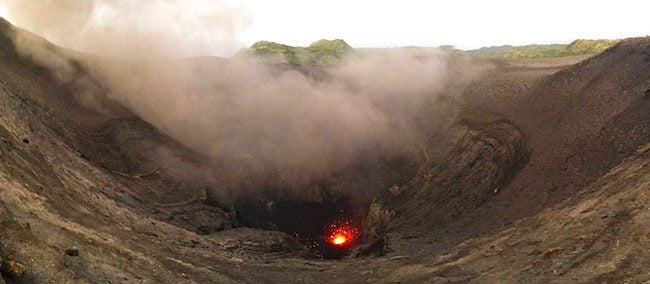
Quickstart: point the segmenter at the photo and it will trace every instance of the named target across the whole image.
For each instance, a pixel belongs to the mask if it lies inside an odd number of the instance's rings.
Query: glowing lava
[[[344,245],[347,241],[347,237],[343,235],[335,235],[331,241],[331,243],[334,245]]]
[[[355,225],[354,227],[350,221],[337,221],[328,226],[328,232],[325,238],[327,242],[333,246],[338,247],[343,247],[349,245],[355,241],[359,234],[359,230]]]

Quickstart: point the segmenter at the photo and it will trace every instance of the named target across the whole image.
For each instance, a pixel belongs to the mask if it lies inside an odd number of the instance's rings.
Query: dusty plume
[[[35,1],[13,0],[0,0],[0,5],[5,6],[14,24],[40,35],[58,45],[97,54],[135,58],[158,56],[192,56],[206,54],[231,54],[242,46],[238,41],[237,34],[250,25],[252,20],[244,6],[232,4],[232,1],[186,0],[160,0],[138,1],[110,0],[51,0]]]
[[[300,187],[346,169],[356,161],[363,159],[374,161],[380,158],[414,154],[426,135],[415,125],[424,106],[435,109],[432,104],[447,79],[445,58],[438,53],[423,57],[400,53],[352,60],[339,66],[328,67],[324,78],[314,78],[291,68],[247,59],[218,60],[206,58],[187,60],[143,61],[118,64],[94,64],[93,77],[109,87],[109,97],[123,103],[141,117],[188,146],[211,157],[221,164],[218,176],[225,183],[238,184],[245,179],[257,182],[270,179],[281,180],[282,185]],[[451,110],[441,110],[446,115],[453,114]]]
[[[421,144],[431,134],[418,127],[422,119],[439,119],[441,128],[455,112],[439,102],[438,95],[459,72],[450,72],[448,57],[438,52],[395,52],[372,55],[353,55],[337,65],[299,67],[247,57],[224,59],[212,57],[178,58],[145,56],[126,59],[85,55],[61,50],[27,32],[16,30],[15,45],[21,55],[49,68],[57,79],[77,86],[75,95],[84,106],[111,113],[101,102],[106,98],[119,102],[152,125],[193,149],[215,160],[214,168],[201,170],[200,176],[209,176],[217,189],[230,195],[245,187],[261,188],[278,187],[288,188],[297,196],[307,194],[302,191],[305,186],[344,172],[360,162],[371,164],[394,157],[415,157]],[[184,49],[162,39],[154,32],[145,37],[126,33],[120,41],[102,54],[122,54],[122,50],[136,49],[143,38],[155,38],[154,50],[174,51]],[[81,23],[89,23],[88,10],[96,10],[98,5],[130,6],[121,1],[96,1],[76,8],[59,15]],[[80,41],[78,47],[95,44],[88,35],[74,34],[69,37]],[[177,37],[172,43],[193,41],[192,36],[181,32],[167,36]],[[364,188],[352,186],[344,190],[376,193],[380,188]],[[161,152],[160,163],[177,163],[171,159]],[[223,33],[230,34],[237,24],[231,23]],[[137,21],[135,15],[126,15],[129,23]],[[46,1],[41,5],[64,5]],[[429,129],[436,121],[427,121]],[[50,32],[56,34],[62,31],[57,28]],[[211,41],[205,41],[203,45],[210,47]],[[168,4],[175,1],[153,1]],[[180,164],[168,168],[186,167]]]

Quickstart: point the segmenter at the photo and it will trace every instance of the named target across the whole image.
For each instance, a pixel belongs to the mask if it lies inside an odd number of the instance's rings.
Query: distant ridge
[[[619,42],[619,40],[597,40],[579,39],[567,44],[528,45],[522,46],[513,46],[509,45],[486,47],[478,49],[466,51],[453,50],[459,52],[469,55],[481,57],[496,57],[519,58],[559,57],[582,55],[594,55],[600,53]]]
[[[507,45],[484,47],[468,51],[457,49],[451,45],[444,45],[437,47],[418,47],[414,46],[385,48],[362,48],[354,49],[342,39],[327,40],[323,39],[313,43],[307,47],[292,46],[268,41],[259,41],[247,48],[241,50],[236,56],[247,54],[260,56],[264,58],[300,65],[336,64],[351,53],[365,54],[380,53],[395,50],[417,50],[422,51],[435,49],[450,54],[480,57],[511,58],[536,58],[563,57],[583,55],[595,55],[620,42],[620,40],[596,39],[578,39],[568,44],[536,44],[520,46]]]

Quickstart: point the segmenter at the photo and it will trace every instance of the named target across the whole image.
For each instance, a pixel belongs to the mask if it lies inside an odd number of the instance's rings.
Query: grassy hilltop
[[[332,64],[337,62],[345,56],[353,51],[353,48],[342,39],[338,39],[330,40],[322,39],[313,43],[307,47],[299,47],[266,41],[260,41],[255,43],[248,49],[242,52],[251,52],[259,56],[267,58],[277,58],[292,64],[308,65],[319,64]]]

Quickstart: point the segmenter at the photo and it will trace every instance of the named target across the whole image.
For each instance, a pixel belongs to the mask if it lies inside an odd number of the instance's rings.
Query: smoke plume
[[[211,158],[216,166],[211,170],[215,186],[235,190],[247,186],[276,186],[290,188],[296,196],[308,194],[300,190],[310,184],[344,172],[362,161],[376,162],[384,157],[412,157],[428,135],[419,124],[434,125],[436,121],[421,122],[422,118],[443,118],[454,114],[438,103],[437,96],[450,80],[449,59],[441,53],[430,51],[426,53],[394,52],[351,57],[337,65],[299,67],[269,62],[257,58],[241,57],[226,59],[211,57],[178,58],[188,54],[187,46],[198,47],[190,52],[208,51],[221,46],[223,39],[228,46],[242,23],[240,11],[229,6],[190,23],[161,20],[167,27],[159,28],[160,22],[148,23],[154,17],[174,17],[173,8],[187,1],[150,1],[152,11],[144,9],[144,4],[114,0],[80,1],[45,1],[27,4],[4,0],[13,16],[21,19],[37,32],[75,48],[115,55],[128,55],[129,59],[95,56],[59,50],[25,32],[16,32],[15,44],[20,54],[50,69],[58,80],[78,85],[79,93],[75,94],[85,106],[109,113],[97,97],[105,96],[124,105],[140,117],[187,146]],[[143,45],[170,57],[140,56]],[[83,63],[85,70],[81,76],[71,62],[71,58]],[[343,191],[368,190],[376,192],[381,189],[361,189],[351,186]],[[430,113],[438,111],[437,116],[421,116],[424,110]],[[203,37],[216,31],[217,37]],[[211,23],[214,17],[220,19],[215,23]],[[60,21],[60,25],[47,24]]]
[[[54,43],[65,47],[97,54],[136,58],[159,56],[191,56],[209,54],[231,54],[241,46],[236,35],[251,24],[251,18],[243,5],[236,5],[224,0],[157,0],[139,1],[117,0],[42,0],[36,1],[14,0],[0,0],[0,4],[6,7],[11,20],[14,24],[40,35]]]

